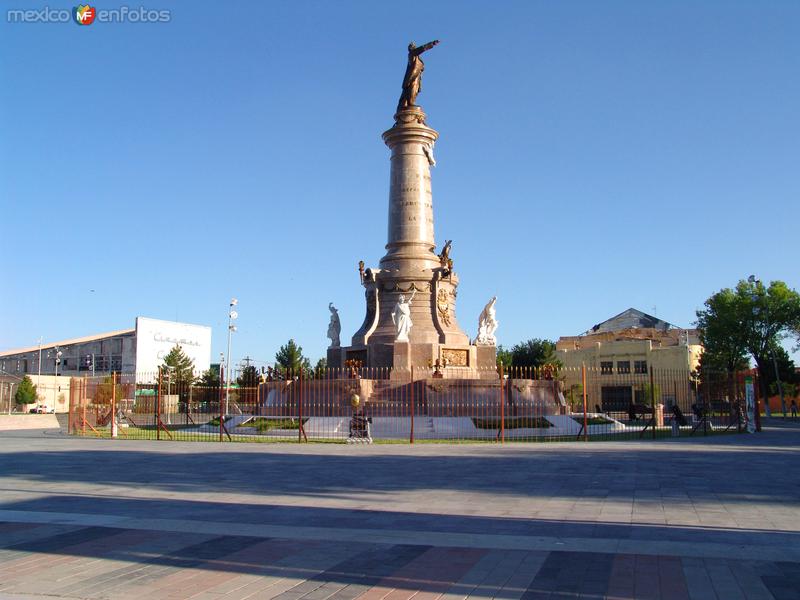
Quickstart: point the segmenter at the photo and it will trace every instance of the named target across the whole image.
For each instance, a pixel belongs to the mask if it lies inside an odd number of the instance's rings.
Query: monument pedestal
[[[476,357],[479,368],[495,368],[497,359],[497,350],[496,346],[482,345],[476,345]]]
[[[392,366],[394,370],[398,370],[409,371],[412,365],[411,350],[411,345],[407,342],[396,342],[393,346],[393,357]]]

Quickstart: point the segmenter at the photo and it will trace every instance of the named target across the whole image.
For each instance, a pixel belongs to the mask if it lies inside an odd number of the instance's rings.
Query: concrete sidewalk
[[[336,445],[184,443],[78,439],[38,432],[17,432],[0,436],[0,597],[129,598],[269,598],[323,600],[427,598],[750,598],[777,599],[800,598],[800,430],[790,427],[766,428],[765,433],[672,441],[485,445]]]

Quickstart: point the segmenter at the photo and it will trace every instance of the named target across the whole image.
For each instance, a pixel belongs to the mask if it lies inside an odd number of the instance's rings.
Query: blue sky
[[[798,228],[800,224],[800,2],[430,2],[408,5],[368,2],[151,2],[142,7],[172,10],[169,24],[27,24],[0,22],[0,237],[5,266],[0,304],[0,349],[133,326],[136,315],[212,325],[214,360],[225,347],[227,303],[235,295],[241,304],[232,357],[271,361],[279,346],[293,336],[314,361],[325,354],[329,300],[340,308],[344,342],[356,331],[365,313],[356,262],[377,265],[386,244],[389,154],[379,135],[391,125],[405,66],[406,44],[442,40],[428,55],[420,103],[440,135],[433,185],[437,243],[453,238],[452,256],[461,280],[457,313],[462,327],[473,336],[482,305],[496,293],[501,343],[577,334],[631,306],[686,327],[709,295],[753,273],[764,280],[780,279],[798,289]],[[47,6],[20,2],[14,8]]]

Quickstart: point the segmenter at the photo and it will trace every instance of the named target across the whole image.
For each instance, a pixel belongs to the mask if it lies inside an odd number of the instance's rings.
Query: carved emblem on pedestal
[[[468,358],[469,352],[465,349],[442,349],[442,356],[448,366],[461,366],[465,367],[468,366]]]
[[[437,295],[437,308],[440,320],[445,326],[450,326],[451,322],[450,317],[450,311],[449,294],[444,288],[440,288]]]
[[[345,366],[349,369],[353,368],[358,369],[362,367],[366,362],[367,358],[367,354],[366,350],[347,350],[346,357]]]

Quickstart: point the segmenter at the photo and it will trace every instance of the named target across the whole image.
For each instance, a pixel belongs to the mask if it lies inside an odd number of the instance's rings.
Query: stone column
[[[352,339],[352,346],[344,350],[346,357],[364,356],[369,367],[390,367],[406,369],[411,366],[426,367],[431,363],[448,357],[465,371],[474,370],[477,360],[475,349],[458,324],[455,313],[457,278],[450,265],[442,262],[436,252],[431,183],[431,167],[434,161],[434,146],[439,134],[425,123],[425,114],[419,106],[411,106],[396,113],[394,126],[383,133],[383,140],[391,151],[388,223],[386,251],[377,269],[366,269],[362,275],[362,283],[366,290],[367,310],[364,322]],[[401,295],[411,302],[412,325],[407,342],[396,342],[396,330],[391,314]]]
[[[391,150],[390,187],[387,245],[387,253],[379,262],[382,269],[404,272],[436,268],[439,264],[435,248],[430,166],[433,155],[433,146],[438,136],[437,132],[425,124],[425,115],[419,107],[415,106],[395,114],[396,124],[383,134],[383,140]]]

